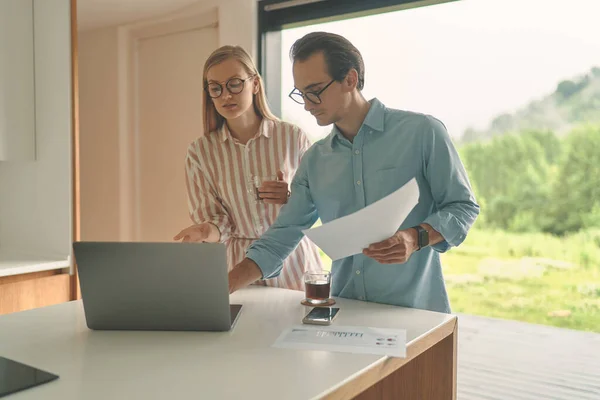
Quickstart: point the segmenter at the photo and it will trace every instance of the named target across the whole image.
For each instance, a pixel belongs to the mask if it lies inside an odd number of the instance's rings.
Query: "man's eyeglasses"
[[[228,80],[224,85],[231,94],[238,94],[242,92],[244,88],[245,81],[246,81],[254,77],[254,75],[245,79],[237,78],[233,78]],[[221,96],[223,92],[223,87],[220,83],[213,82],[206,84],[205,89],[211,98],[217,98]]]
[[[321,104],[322,100],[321,101],[320,95],[336,80],[334,79],[328,83],[325,87],[318,91],[312,91],[302,92],[295,87],[289,95],[289,97],[294,101],[299,104],[305,104],[305,99],[309,101],[314,104]]]

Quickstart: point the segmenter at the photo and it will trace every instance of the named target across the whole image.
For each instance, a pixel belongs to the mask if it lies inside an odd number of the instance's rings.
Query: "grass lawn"
[[[444,271],[453,312],[502,318],[589,331],[600,332],[600,271],[575,267],[570,270],[559,270],[551,268],[531,268],[528,262],[521,263],[519,259],[509,259],[500,264],[512,271],[520,269],[529,271],[516,273],[514,277],[508,276],[494,268],[485,268],[486,262],[494,264],[497,260],[471,255],[449,253],[442,256]]]
[[[453,312],[515,320],[600,333],[600,231],[585,231],[563,238],[537,233],[521,234],[473,229],[464,244],[442,255],[442,263]],[[331,262],[327,256],[322,255],[328,269]]]
[[[464,244],[442,255],[442,263],[453,312],[501,318],[595,332],[600,332],[600,235],[597,231],[581,232],[570,237],[560,238],[542,234],[517,234],[498,231],[484,231],[475,229],[470,234]]]

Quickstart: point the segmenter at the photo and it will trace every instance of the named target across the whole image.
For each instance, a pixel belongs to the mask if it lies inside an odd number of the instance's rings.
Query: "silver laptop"
[[[96,330],[149,330],[194,331],[226,331],[231,329],[239,316],[241,305],[230,305],[229,296],[226,252],[224,244],[190,243],[74,242],[73,247],[79,273],[81,291],[87,327]]]

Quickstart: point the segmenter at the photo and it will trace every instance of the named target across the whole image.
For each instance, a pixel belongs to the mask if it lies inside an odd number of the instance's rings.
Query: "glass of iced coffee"
[[[327,304],[330,300],[331,276],[329,272],[324,271],[322,272],[306,272],[304,275],[305,293],[306,297],[305,302],[316,306],[319,305]]]

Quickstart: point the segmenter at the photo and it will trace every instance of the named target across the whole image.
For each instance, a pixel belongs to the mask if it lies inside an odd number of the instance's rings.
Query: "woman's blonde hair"
[[[248,74],[258,80],[258,84],[259,88],[253,99],[254,109],[257,115],[265,119],[274,120],[279,120],[276,116],[272,114],[267,101],[262,79],[251,57],[242,47],[226,45],[219,48],[212,53],[205,62],[203,73],[203,88],[207,88],[207,73],[210,68],[223,62],[229,59],[234,59],[241,63]],[[218,130],[223,126],[225,120],[217,111],[211,98],[205,89],[203,95],[204,108],[203,119],[204,130],[205,134]]]

